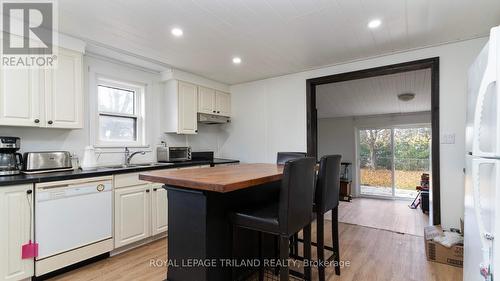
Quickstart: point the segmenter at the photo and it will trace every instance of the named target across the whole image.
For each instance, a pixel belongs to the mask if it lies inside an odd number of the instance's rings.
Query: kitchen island
[[[240,259],[246,258],[251,259],[256,257],[257,253],[256,240],[257,234],[249,230],[237,229],[234,234],[227,215],[233,210],[248,207],[252,207],[276,199],[279,192],[279,184],[282,177],[283,167],[275,164],[240,164],[240,165],[206,168],[199,168],[183,170],[172,170],[143,173],[138,177],[142,180],[162,183],[168,192],[168,267],[167,280],[176,281],[187,280],[234,280],[249,272],[249,267],[241,267],[231,270],[231,259],[233,255]]]

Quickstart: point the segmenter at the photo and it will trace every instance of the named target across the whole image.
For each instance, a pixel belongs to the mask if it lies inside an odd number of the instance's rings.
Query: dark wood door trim
[[[431,109],[432,145],[431,149],[432,157],[432,198],[433,196],[432,206],[433,210],[432,217],[433,224],[437,225],[441,223],[440,184],[439,123],[439,57],[425,59],[366,69],[344,73],[331,75],[308,79],[306,81],[306,96],[307,118],[307,152],[309,156],[318,157],[317,144],[317,121],[316,98],[316,86],[326,84],[351,80],[367,78],[429,68],[431,71]]]

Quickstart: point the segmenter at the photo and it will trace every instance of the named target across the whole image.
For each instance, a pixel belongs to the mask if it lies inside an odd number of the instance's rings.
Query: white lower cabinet
[[[167,191],[163,188],[161,184],[152,184],[152,191],[151,195],[152,203],[151,207],[152,215],[151,231],[153,236],[167,231],[168,225],[168,214],[167,195]]]
[[[150,198],[149,196],[150,188],[149,184],[122,188],[115,190],[115,248],[119,247],[141,240],[150,236]]]
[[[33,214],[33,184],[27,184],[25,185],[19,185],[4,187],[0,187],[0,280],[10,281],[17,280],[22,280],[33,276],[34,272],[34,259],[21,259],[21,253],[22,245],[28,243],[33,233],[33,223],[31,219]]]
[[[161,184],[148,183],[138,180],[138,173],[125,174],[115,175],[115,188],[114,203],[115,215],[114,229],[115,249],[144,239],[153,236],[166,232],[168,227],[168,209],[167,192],[163,189]]]

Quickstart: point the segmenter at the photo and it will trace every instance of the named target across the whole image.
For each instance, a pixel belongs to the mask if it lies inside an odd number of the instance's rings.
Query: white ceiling
[[[60,12],[59,29],[64,33],[86,39],[92,42],[120,49],[225,83],[231,84],[260,79],[391,52],[487,35],[490,27],[500,24],[500,1],[496,0],[276,0],[153,0],[149,1],[127,0],[63,0],[58,2]],[[366,23],[373,18],[380,18],[383,22],[379,29],[369,30]],[[170,31],[176,25],[184,30],[183,38],[173,38]],[[232,56],[241,56],[243,63],[237,66],[231,63]]]
[[[431,110],[431,73],[430,69],[420,70],[375,77],[328,84],[317,86],[316,90],[317,96],[317,110],[318,118],[325,118],[374,115],[385,114],[419,112]],[[416,97],[412,100],[407,102],[400,101],[396,96],[403,93],[414,93]]]

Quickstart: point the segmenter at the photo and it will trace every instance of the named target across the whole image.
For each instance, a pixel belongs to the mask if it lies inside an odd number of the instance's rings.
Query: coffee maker
[[[22,155],[17,152],[20,148],[20,138],[16,137],[0,137],[0,176],[15,175],[20,173],[22,165]]]

